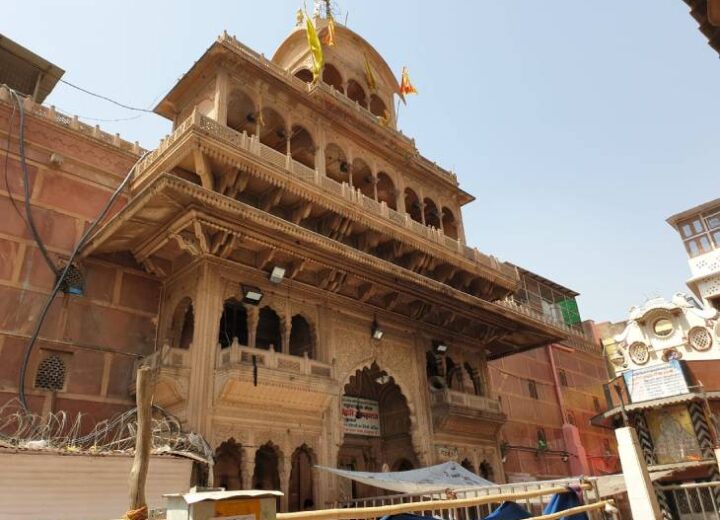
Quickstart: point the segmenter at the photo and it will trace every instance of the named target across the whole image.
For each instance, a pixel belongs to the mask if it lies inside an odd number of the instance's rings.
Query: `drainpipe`
[[[558,403],[562,416],[563,425],[562,429],[564,442],[566,449],[570,455],[569,464],[573,476],[590,475],[590,470],[585,449],[582,444],[577,427],[567,422],[567,415],[563,396],[559,380],[558,372],[553,353],[553,347],[561,349],[568,352],[574,352],[569,348],[550,344],[546,346],[546,350],[550,363],[553,376],[554,386]]]

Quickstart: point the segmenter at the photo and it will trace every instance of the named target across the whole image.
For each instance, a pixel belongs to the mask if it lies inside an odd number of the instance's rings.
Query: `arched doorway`
[[[241,467],[242,459],[242,453],[241,446],[237,444],[234,438],[230,439],[220,444],[215,453],[215,463],[213,468],[214,474],[214,485],[225,488],[227,490],[238,490],[243,488]]]
[[[418,461],[412,444],[410,412],[407,401],[400,388],[390,376],[375,363],[356,372],[345,385],[342,403],[343,430],[344,434],[343,443],[338,454],[338,467],[347,469],[380,472],[385,464],[395,468],[400,460],[404,468],[417,467]],[[367,485],[353,483],[343,494],[356,498],[380,495],[382,491]]]
[[[463,468],[471,472],[472,473],[476,473],[475,470],[474,466],[471,461],[467,458],[466,458],[462,460],[461,465]]]
[[[273,443],[269,442],[258,448],[255,455],[255,466],[253,476],[253,489],[274,490],[280,490],[279,464],[281,459],[279,450]]]
[[[289,512],[311,510],[315,508],[312,470],[314,456],[312,451],[307,445],[304,444],[296,449],[292,457],[292,467],[290,477],[288,503]]]

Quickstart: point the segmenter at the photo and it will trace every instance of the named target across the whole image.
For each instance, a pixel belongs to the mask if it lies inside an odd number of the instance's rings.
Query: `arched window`
[[[446,360],[447,382],[449,388],[453,390],[459,391],[463,391],[463,384],[462,367],[458,365],[448,356],[444,359]]]
[[[464,363],[464,367],[471,382],[472,382],[474,394],[479,396],[483,396],[485,392],[481,377],[477,369],[471,367],[468,362]]]
[[[370,168],[364,160],[358,158],[353,160],[352,171],[352,180],[353,186],[357,188],[366,196],[374,200],[374,182],[375,180],[370,169]]]
[[[227,113],[227,126],[239,132],[245,132],[250,135],[256,133],[258,113],[254,103],[250,97],[244,92],[238,89],[231,90],[228,100]]]
[[[337,145],[332,143],[325,146],[325,161],[326,175],[338,182],[349,182],[350,164],[348,163],[346,153]]]
[[[336,90],[343,93],[343,81],[342,77],[337,68],[330,64],[326,63],[323,70],[322,78],[323,82],[334,88]]]
[[[483,460],[480,466],[480,475],[485,479],[494,482],[494,471],[491,464],[487,460]]]
[[[287,154],[287,127],[284,118],[275,110],[266,106],[260,113],[260,117],[258,122],[260,127],[260,142],[265,145],[283,154]]]
[[[294,125],[292,128],[290,142],[290,152],[292,158],[310,168],[315,168],[315,147],[313,139],[307,129],[299,125]]]
[[[436,377],[440,377],[442,374],[441,365],[441,361],[438,354],[437,354],[431,350],[426,352],[426,374],[428,378]]]
[[[440,215],[437,206],[431,198],[425,198],[423,202],[425,219],[425,224],[436,228],[440,228]]]
[[[423,222],[422,211],[422,206],[420,202],[419,198],[415,192],[410,188],[405,188],[405,205],[406,211],[410,216],[411,219],[417,222],[421,223]]]
[[[389,208],[394,210],[397,209],[397,202],[395,188],[394,184],[390,177],[384,172],[379,172],[377,176],[377,198],[379,202],[385,202]]]
[[[365,108],[367,108],[367,97],[365,92],[361,85],[357,81],[353,80],[349,80],[347,86],[347,97],[356,102]]]
[[[282,346],[281,321],[277,313],[271,308],[266,306],[261,309],[259,313],[259,319],[257,327],[256,342],[256,348],[264,349],[268,349],[272,346],[275,351],[281,350]]]
[[[295,72],[294,76],[303,81],[303,82],[310,83],[313,81],[313,75],[311,71],[303,68]]]
[[[445,235],[455,239],[459,238],[458,228],[456,220],[452,212],[448,208],[444,207],[442,210],[442,219],[443,231]]]
[[[220,322],[220,328],[218,341],[223,349],[232,344],[234,338],[238,338],[238,343],[242,345],[248,345],[248,321],[247,312],[243,304],[233,298],[225,302]]]
[[[379,96],[373,94],[370,98],[370,102],[369,107],[370,111],[375,115],[379,117],[389,117],[389,113],[386,113],[387,109],[386,105]]]
[[[292,317],[291,324],[291,329],[289,349],[289,354],[297,356],[303,356],[306,352],[309,358],[314,356],[313,334],[310,326],[306,319],[300,315],[296,315]]]
[[[35,382],[35,388],[55,391],[59,391],[63,389],[65,385],[66,369],[65,364],[59,355],[55,354],[49,354],[39,365],[36,373]]]
[[[185,313],[181,329],[179,340],[177,347],[179,348],[186,349],[190,347],[193,341],[194,329],[194,314],[192,304],[187,309]]]

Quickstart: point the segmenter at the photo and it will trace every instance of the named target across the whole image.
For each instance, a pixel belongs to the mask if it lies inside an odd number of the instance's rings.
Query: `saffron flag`
[[[407,67],[403,67],[402,71],[401,80],[399,88],[401,98],[405,104],[405,94],[416,94],[418,93],[414,86],[411,84],[408,73]]]
[[[327,28],[326,32],[323,37],[322,43],[327,46],[331,47],[335,45],[335,24],[334,19],[330,16],[328,19]]]
[[[366,54],[364,56],[364,64],[365,68],[366,80],[368,85],[371,90],[377,90],[377,83],[376,78],[368,59]]]
[[[306,30],[309,48],[312,56],[313,64],[312,70],[313,76],[313,83],[316,83],[320,77],[324,63],[324,58],[321,43],[318,37],[314,24],[306,12],[305,14],[306,20]]]

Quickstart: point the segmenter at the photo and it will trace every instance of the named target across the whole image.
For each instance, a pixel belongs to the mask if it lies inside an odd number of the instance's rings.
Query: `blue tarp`
[[[514,502],[504,502],[483,520],[519,520],[529,518],[532,516],[529,512]]]
[[[543,510],[543,514],[548,514],[560,512],[570,508],[582,505],[582,504],[576,492],[571,491],[566,492],[553,495],[550,501]],[[560,520],[588,520],[587,514],[583,512],[568,516],[563,516]]]

